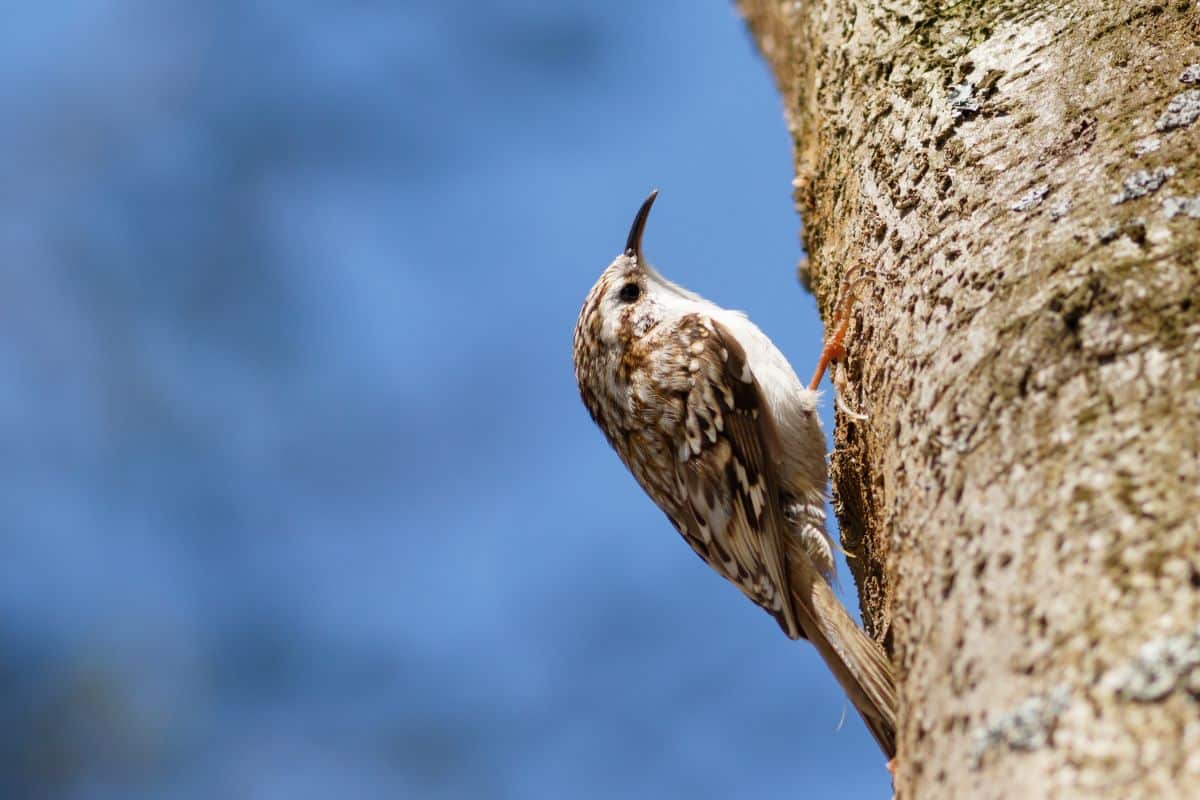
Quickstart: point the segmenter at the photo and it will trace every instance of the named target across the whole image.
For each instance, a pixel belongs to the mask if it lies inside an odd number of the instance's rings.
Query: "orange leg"
[[[845,354],[844,342],[851,319],[851,310],[854,298],[853,286],[848,286],[845,295],[837,307],[834,317],[834,333],[825,344],[820,356],[812,379],[808,388],[813,391],[818,388],[825,371],[830,362],[843,358]]]

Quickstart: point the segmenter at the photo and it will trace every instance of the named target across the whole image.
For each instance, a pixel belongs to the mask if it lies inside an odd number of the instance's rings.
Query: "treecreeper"
[[[574,331],[573,356],[582,401],[623,463],[684,539],[707,564],[775,618],[787,637],[810,640],[849,698],[889,760],[895,756],[895,686],[891,663],[881,647],[855,623],[833,592],[834,559],[824,511],[827,484],[826,443],[817,412],[817,386],[827,363],[839,353],[849,318],[848,303],[838,303],[839,318],[807,388],[771,340],[741,312],[725,309],[664,278],[642,256],[642,237],[656,190],[637,211],[624,249],[602,273],[585,299]]]

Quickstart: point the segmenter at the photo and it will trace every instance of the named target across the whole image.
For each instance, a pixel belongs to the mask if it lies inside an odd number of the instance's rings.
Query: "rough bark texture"
[[[866,420],[839,414],[833,472],[838,509],[868,628],[893,651],[902,686],[897,795],[909,798],[1072,797],[1200,797],[1200,119],[1200,8],[1186,0],[1148,2],[742,0],[740,7],[777,78],[795,145],[797,195],[817,297],[827,310],[848,267],[861,263],[876,274],[862,287],[846,364],[836,377],[837,390]]]

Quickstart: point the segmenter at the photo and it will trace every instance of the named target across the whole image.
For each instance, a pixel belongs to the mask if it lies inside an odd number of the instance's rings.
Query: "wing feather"
[[[780,446],[774,424],[741,345],[717,320],[696,313],[681,320],[677,331],[689,357],[683,421],[676,445],[676,485],[684,507],[683,532],[703,558],[754,602],[773,614],[787,635],[795,639],[805,634],[797,623],[790,598],[784,537],[785,526],[774,468]]]
[[[828,558],[815,562],[803,537],[794,537],[784,514],[784,499],[777,482],[775,466],[780,463],[781,446],[777,429],[741,346],[717,320],[697,314],[684,317],[676,331],[688,356],[681,361],[677,349],[666,362],[671,365],[672,384],[680,394],[680,420],[672,444],[675,455],[675,504],[669,516],[698,554],[753,601],[772,614],[789,638],[808,638],[817,649],[889,758],[895,755],[895,688],[890,662],[878,644],[867,636],[839,603],[821,568]],[[679,363],[687,363],[686,380],[678,372]]]

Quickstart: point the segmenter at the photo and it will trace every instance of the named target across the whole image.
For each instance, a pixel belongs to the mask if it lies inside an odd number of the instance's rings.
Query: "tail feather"
[[[890,761],[895,755],[896,723],[896,697],[894,676],[890,661],[880,646],[857,625],[835,595],[831,587],[812,567],[792,570],[793,598],[798,620],[806,636],[818,650],[886,756]]]

